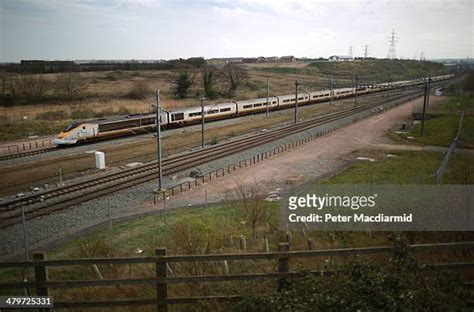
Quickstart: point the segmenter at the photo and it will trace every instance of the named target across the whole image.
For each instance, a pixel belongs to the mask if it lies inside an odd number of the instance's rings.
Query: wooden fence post
[[[156,287],[157,299],[159,301],[168,299],[168,288],[166,283],[160,283],[159,278],[167,278],[167,263],[163,261],[159,261],[161,262],[156,262],[156,273],[157,283]],[[163,311],[168,312],[168,306],[166,301],[157,304],[158,311]],[[155,250],[155,256],[166,256],[166,248],[159,248]]]
[[[48,275],[47,268],[43,265],[35,265],[34,267],[35,279],[36,282],[47,282],[48,280]],[[48,288],[46,287],[37,286],[36,289],[36,295],[39,296],[48,296]],[[33,261],[40,261],[45,260],[44,253],[35,253],[31,256],[33,256]]]
[[[280,255],[278,259],[278,272],[281,273],[285,273],[289,272],[289,260],[288,256],[284,255]],[[286,287],[287,282],[284,278],[280,278],[279,280],[278,278],[278,291],[280,291]],[[279,243],[279,252],[288,252],[289,250],[289,244],[287,243]]]

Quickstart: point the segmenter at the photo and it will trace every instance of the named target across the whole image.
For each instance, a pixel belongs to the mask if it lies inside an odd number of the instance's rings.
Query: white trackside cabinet
[[[102,152],[97,151],[96,153],[95,151],[96,167],[97,169],[104,170],[105,168],[105,154]]]

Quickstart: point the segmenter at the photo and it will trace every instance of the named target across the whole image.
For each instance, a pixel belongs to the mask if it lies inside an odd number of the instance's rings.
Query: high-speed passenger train
[[[156,113],[115,116],[86,120],[77,120],[68,125],[57,137],[54,141],[57,146],[71,145],[149,132],[156,127]],[[267,97],[249,100],[237,101],[204,106],[204,121],[223,119],[267,111]],[[160,112],[160,124],[163,129],[180,127],[201,122],[201,107],[194,107],[167,112]],[[329,101],[331,97],[335,100],[353,96],[356,92],[355,88],[340,88],[338,89],[298,93],[298,105],[304,105]],[[426,79],[418,79],[393,82],[389,84],[385,83],[357,88],[358,95],[380,92],[388,88],[393,89],[421,84],[425,83]],[[268,98],[268,110],[276,110],[294,107],[296,102],[296,93],[287,95],[277,96]],[[454,75],[445,75],[431,78],[433,82],[441,81],[453,78]]]

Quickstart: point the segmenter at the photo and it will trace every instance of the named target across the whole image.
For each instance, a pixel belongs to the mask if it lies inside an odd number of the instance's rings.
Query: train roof
[[[212,105],[206,105],[204,106],[204,110],[207,111],[214,109],[226,108],[227,107],[231,106],[235,106],[235,103],[229,102],[225,102],[227,103],[220,103]],[[201,107],[199,106],[200,107],[195,107],[177,110],[170,111],[170,114],[179,113],[184,113],[199,112],[201,111]]]
[[[262,103],[266,103],[267,99],[266,97],[264,98],[253,99],[245,100],[241,100],[235,102],[238,104],[245,104]],[[277,99],[278,98],[273,96],[268,98],[269,102],[270,102]]]
[[[122,115],[118,115],[105,117],[90,119],[86,119],[74,121],[74,123],[85,124],[85,123],[90,124],[100,124],[118,121],[125,120],[136,119],[153,117],[157,115],[154,113],[149,113],[147,114],[140,114]],[[162,112],[162,115],[166,113]]]

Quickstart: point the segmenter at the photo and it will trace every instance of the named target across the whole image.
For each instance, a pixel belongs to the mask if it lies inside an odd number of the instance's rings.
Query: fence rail
[[[193,303],[204,300],[235,300],[241,297],[237,295],[216,295],[192,297],[169,298],[168,291],[168,285],[182,283],[204,283],[230,281],[273,279],[277,281],[278,289],[282,288],[286,278],[302,276],[303,272],[290,271],[290,258],[315,257],[387,254],[394,250],[392,246],[387,246],[335,249],[289,251],[290,245],[286,243],[279,243],[279,252],[226,254],[184,255],[167,255],[165,247],[156,250],[155,256],[144,257],[98,258],[46,260],[44,254],[40,253],[34,254],[33,260],[27,261],[4,262],[0,264],[0,269],[17,268],[34,268],[35,281],[11,282],[0,282],[0,289],[24,289],[35,288],[38,295],[47,296],[50,289],[63,288],[95,287],[121,285],[156,285],[157,298],[74,302],[54,302],[55,308],[73,308],[122,306],[156,305],[158,309],[166,312],[169,304],[178,304]],[[154,277],[144,278],[49,281],[47,268],[51,267],[89,265],[103,265],[144,264],[153,262],[156,266],[156,273]],[[168,264],[178,262],[194,262],[201,261],[212,262],[229,260],[236,261],[273,260],[278,261],[278,270],[274,272],[187,276],[168,276]],[[474,241],[462,242],[431,244],[418,244],[409,246],[410,251],[436,251],[452,249],[474,251]],[[463,270],[474,270],[474,262],[431,263],[430,266],[446,269]],[[311,271],[304,274],[314,274],[320,276],[331,276],[335,271]]]
[[[53,139],[40,139],[42,140],[37,140],[4,146],[0,147],[0,155],[8,155],[15,154],[23,152],[32,151],[48,147],[50,147],[54,146],[53,141]]]

